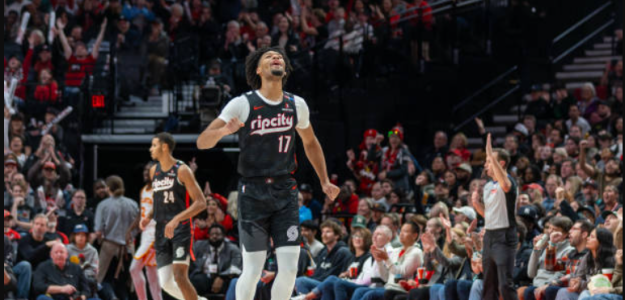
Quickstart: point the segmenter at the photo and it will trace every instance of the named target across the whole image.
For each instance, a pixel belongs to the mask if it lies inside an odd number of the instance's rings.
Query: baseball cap
[[[351,223],[351,227],[356,228],[366,228],[366,219],[364,216],[360,215],[355,215],[357,216],[354,216]]]
[[[86,225],[84,224],[79,224],[74,227],[73,233],[89,233],[89,231]]]
[[[376,137],[378,133],[377,130],[373,129],[369,129],[364,132],[364,138],[370,137],[374,137],[374,138]]]
[[[596,215],[594,208],[591,206],[586,205],[588,206],[580,206],[577,211],[578,214],[580,214],[586,211],[590,212],[593,216],[597,216]]]
[[[318,225],[315,222],[311,220],[306,220],[300,224],[301,227],[313,230],[319,231]]]
[[[386,212],[386,208],[380,203],[374,203],[372,209],[374,211],[382,212]]]
[[[602,217],[605,221],[609,215],[614,215],[612,216],[618,217],[617,213],[613,211],[609,210],[605,211],[604,210],[601,214]]]
[[[471,174],[472,174],[473,171],[471,166],[468,163],[464,162],[466,163],[462,163],[456,167],[456,169],[460,169],[465,171]]]
[[[11,213],[7,210],[5,208],[4,213],[4,218],[12,218],[12,217]]]
[[[529,132],[527,128],[524,124],[521,123],[517,123],[514,128],[514,130],[522,134],[527,137],[529,134]]]
[[[312,193],[313,191],[312,186],[306,183],[302,183],[299,188],[299,191],[302,192]]]
[[[5,166],[9,165],[13,165],[17,166],[17,163],[13,158],[9,158],[5,160],[4,163]]]
[[[538,212],[536,208],[532,205],[527,205],[520,208],[517,213],[518,216],[527,218],[535,221],[536,220],[538,219]]]
[[[42,168],[45,169],[51,169],[56,170],[56,165],[52,162],[49,161],[44,164]]]
[[[536,183],[530,183],[532,184],[525,185],[523,188],[523,190],[533,189],[537,189],[538,190],[542,193],[544,192],[544,190],[542,186]]]
[[[588,180],[584,181],[582,186],[584,187],[591,186],[596,189],[598,189],[598,185],[595,181],[591,179],[586,179]]]
[[[462,214],[466,216],[471,220],[473,220],[477,217],[474,209],[468,206],[464,206],[460,208],[453,207],[453,212]]]

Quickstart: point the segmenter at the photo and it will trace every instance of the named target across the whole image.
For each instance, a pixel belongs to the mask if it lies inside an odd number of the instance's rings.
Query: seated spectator
[[[86,208],[86,192],[81,189],[77,189],[72,193],[70,203],[71,208],[64,217],[59,218],[59,227],[60,231],[67,235],[71,235],[74,232],[77,225],[84,224],[87,228],[88,232],[94,230],[94,220],[95,216],[94,213]],[[93,242],[95,238],[95,234],[90,234],[88,237],[88,242]]]
[[[25,197],[26,195],[26,187],[22,182],[18,182],[12,185],[12,200],[13,204],[11,210],[11,215],[16,216],[15,221],[19,232],[25,233],[33,227],[31,222],[36,213],[34,209],[28,204]]]
[[[48,218],[42,214],[34,216],[33,221],[32,230],[26,235],[21,238],[18,245],[18,253],[17,257],[18,261],[25,261],[30,263],[33,269],[37,268],[39,264],[46,260],[46,253],[48,253],[54,245],[62,242],[53,235],[47,233],[47,228]]]
[[[330,219],[321,224],[322,238],[325,248],[319,254],[315,260],[316,269],[311,277],[297,277],[295,287],[296,292],[300,294],[306,294],[310,292],[326,278],[331,275],[338,276],[342,271],[346,270],[353,258],[353,254],[349,250],[345,243],[341,241],[342,235],[341,228],[337,221]]]
[[[590,124],[592,125],[593,131],[598,132],[605,129],[608,129],[613,119],[612,111],[610,105],[607,101],[602,100],[598,102],[597,111],[591,114],[589,120]]]
[[[91,287],[96,286],[96,280],[98,272],[99,256],[97,251],[89,242],[89,228],[84,224],[77,224],[74,228],[70,237],[70,244],[67,246],[69,261],[80,266],[84,273],[84,275]]]
[[[51,300],[55,299],[66,300],[81,298],[84,300],[92,298],[93,293],[90,288],[83,272],[79,265],[68,262],[68,252],[65,246],[61,244],[55,244],[50,253],[50,259],[42,263],[36,270],[33,281],[33,292],[38,295],[37,299],[42,300]]]
[[[550,282],[560,279],[564,274],[564,270],[547,269],[545,263],[547,247],[555,248],[556,256],[556,261],[560,260],[567,254],[571,252],[574,248],[570,246],[568,238],[569,231],[572,226],[571,220],[565,217],[554,217],[549,221],[547,233],[536,237],[533,242],[534,250],[530,258],[528,265],[528,276],[533,279],[533,285],[526,288],[520,288],[518,291],[519,295],[523,295],[523,299],[528,300],[538,299],[543,296]],[[544,238],[549,240],[548,244]]]
[[[310,220],[302,222],[300,225],[301,227],[301,234],[303,238],[305,244],[308,248],[311,254],[313,259],[315,259],[323,249],[324,245],[318,240],[316,238],[319,227],[313,221]]]
[[[39,78],[39,76],[42,70],[47,69],[51,71],[55,70],[54,69],[54,65],[52,59],[52,53],[50,47],[46,44],[39,46],[38,52],[37,59],[34,65],[34,70],[36,74],[36,77]]]
[[[12,297],[12,293],[16,291],[17,284],[17,280],[13,272],[12,267],[12,259],[13,249],[9,240],[5,234],[4,239],[4,295],[4,299],[8,299]]]
[[[25,141],[24,137],[20,136],[13,136],[10,140],[9,148],[11,153],[16,156],[19,168],[23,168],[26,161],[27,156],[25,152]]]
[[[298,193],[299,216],[300,223],[301,223],[307,220],[312,220],[312,213],[310,209],[304,205],[304,199],[302,194]]]
[[[359,146],[359,154],[358,158],[352,149],[347,151],[348,160],[347,167],[351,170],[353,174],[360,183],[357,191],[361,194],[370,195],[372,187],[377,177],[379,170],[379,162],[381,157],[382,151],[381,143],[384,139],[383,135],[379,134],[375,129],[370,129],[365,131],[363,140]]]
[[[588,238],[587,245],[589,252],[582,259],[569,282],[569,288],[565,289],[560,289],[557,294],[556,300],[574,300],[578,299],[583,291],[587,290],[591,277],[602,273],[603,269],[614,269],[616,265],[615,258],[615,254],[616,250],[614,244],[613,234],[604,228],[598,228],[592,231]]]
[[[532,85],[531,90],[530,99],[525,110],[525,115],[532,115],[536,117],[539,121],[539,126],[545,124],[540,124],[551,117],[551,108],[549,105],[548,99],[545,99],[543,95],[543,86],[539,84],[534,84],[536,85]]]
[[[281,17],[278,24],[278,32],[272,36],[272,46],[278,46],[284,49],[287,54],[294,53],[299,50],[300,44],[299,37],[293,32],[291,23],[287,17]]]
[[[578,104],[581,114],[586,120],[590,119],[591,114],[597,111],[599,100],[596,95],[596,92],[594,84],[587,82],[582,86],[581,91],[581,98]]]
[[[240,275],[242,268],[242,263],[241,252],[236,245],[225,239],[226,232],[223,226],[214,223],[210,228],[210,236],[208,240],[199,241],[195,243],[193,251],[198,254],[198,258],[194,263],[190,275],[190,279],[197,292],[201,295],[209,293],[218,294],[226,293],[232,279]]]
[[[312,213],[314,220],[320,220],[321,216],[321,213],[323,206],[318,200],[314,198],[313,191],[312,187],[306,183],[302,183],[299,187],[299,191],[303,197],[304,205],[310,209]]]
[[[209,238],[209,229],[215,224],[219,224],[224,227],[226,231],[226,235],[229,235],[232,230],[233,230],[234,226],[233,218],[228,214],[222,210],[220,202],[216,199],[211,196],[207,197],[208,202],[207,207],[207,214],[204,216],[201,215],[196,218],[195,239],[200,240],[204,240]]]
[[[621,171],[620,166],[620,162],[615,159],[609,160],[605,165],[605,169],[603,172],[595,168],[587,163],[586,151],[588,146],[588,141],[580,141],[580,157],[579,164],[581,165],[581,169],[592,178],[596,180],[599,187],[599,193],[602,194],[604,190],[607,186],[612,185],[617,186],[622,183]]]
[[[384,299],[385,293],[393,293],[397,295],[408,294],[401,284],[401,282],[411,278],[424,263],[422,250],[418,248],[415,244],[420,234],[418,225],[412,221],[408,221],[402,227],[400,235],[400,240],[403,247],[395,249],[388,253],[384,250],[379,250],[372,247],[371,252],[376,262],[382,280],[386,282],[383,288],[374,288],[362,287],[355,290],[352,299]]]

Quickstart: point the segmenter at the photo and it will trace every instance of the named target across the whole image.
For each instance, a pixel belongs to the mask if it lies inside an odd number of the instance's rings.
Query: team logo
[[[292,242],[296,241],[299,235],[299,233],[298,226],[296,226],[294,225],[289,228],[287,232],[288,242]]]
[[[263,118],[259,115],[255,120],[251,121],[251,131],[250,135],[263,135],[271,133],[284,132],[290,130],[293,126],[293,116],[287,116],[281,113],[275,117],[271,118]]]
[[[153,181],[152,185],[154,192],[157,192],[167,190],[173,187],[174,185],[174,179],[169,177],[166,177],[161,180],[157,180]]]
[[[176,251],[176,257],[178,258],[182,258],[184,256],[185,252],[183,247],[179,247]]]

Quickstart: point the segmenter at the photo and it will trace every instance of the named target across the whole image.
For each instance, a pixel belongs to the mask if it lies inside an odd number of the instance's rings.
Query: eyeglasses
[[[352,238],[355,239],[363,239],[363,237],[364,236],[360,235],[356,234],[358,235],[353,235]]]

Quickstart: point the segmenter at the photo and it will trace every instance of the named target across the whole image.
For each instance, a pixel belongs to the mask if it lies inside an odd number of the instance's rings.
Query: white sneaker
[[[303,300],[307,297],[306,296],[305,294],[302,294],[291,298],[291,300]]]
[[[198,296],[198,300],[208,300],[208,299],[204,297]]]

